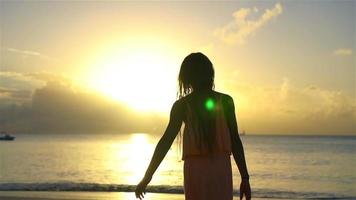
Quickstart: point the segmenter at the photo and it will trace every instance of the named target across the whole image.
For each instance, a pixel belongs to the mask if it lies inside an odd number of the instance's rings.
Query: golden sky
[[[191,52],[201,51],[212,60],[216,73],[216,90],[229,94],[234,97],[240,129],[248,133],[263,134],[332,134],[346,135],[356,134],[355,125],[356,120],[355,85],[355,10],[356,5],[355,1],[327,2],[282,1],[222,2],[106,2],[6,2],[0,1],[1,40],[0,47],[0,105],[1,111],[0,124],[2,128],[23,126],[25,130],[35,130],[43,125],[27,121],[26,116],[20,110],[25,107],[42,110],[35,116],[40,117],[52,105],[50,99],[69,99],[66,103],[55,101],[65,111],[72,114],[71,98],[78,98],[77,104],[84,104],[88,106],[79,111],[78,117],[83,120],[77,123],[85,123],[83,115],[90,115],[90,107],[94,104],[98,106],[96,111],[91,111],[93,115],[110,116],[110,125],[101,122],[105,130],[121,130],[125,126],[113,126],[121,117],[115,120],[115,116],[135,113],[146,117],[154,115],[160,118],[156,123],[144,121],[140,129],[154,131],[163,127],[172,103],[176,100],[177,75],[183,58]],[[112,112],[106,106],[113,108],[112,102],[127,109],[124,114],[116,110]],[[18,105],[16,113],[11,114],[12,118],[6,118],[11,112],[11,105]],[[40,99],[41,104],[35,107],[33,103],[36,99]],[[79,125],[71,125],[81,130],[86,130]],[[132,126],[124,130],[135,131]]]

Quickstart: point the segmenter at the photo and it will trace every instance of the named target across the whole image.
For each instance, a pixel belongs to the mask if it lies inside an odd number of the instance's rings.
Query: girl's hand
[[[148,184],[151,180],[151,178],[148,178],[144,177],[141,181],[136,187],[135,192],[136,198],[139,198],[141,200],[144,198],[144,194],[146,194],[146,191],[145,190]]]
[[[250,200],[251,198],[251,191],[249,181],[248,179],[242,179],[240,186],[240,200],[242,200],[243,196],[245,195],[246,200]]]

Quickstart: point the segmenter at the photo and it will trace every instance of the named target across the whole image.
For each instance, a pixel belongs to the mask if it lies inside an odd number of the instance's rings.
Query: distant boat
[[[240,136],[242,136],[246,135],[246,133],[244,129],[240,134]]]
[[[8,134],[4,131],[3,130],[0,134],[0,141],[12,141],[16,138],[15,137]]]

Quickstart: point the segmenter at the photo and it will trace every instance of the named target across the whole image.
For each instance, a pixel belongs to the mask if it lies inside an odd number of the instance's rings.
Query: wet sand
[[[59,191],[61,192],[31,191],[0,191],[0,200],[136,200],[134,193],[130,192],[65,192]],[[152,193],[148,193],[143,200],[184,200],[184,194],[174,194]],[[233,200],[239,199],[236,195]],[[259,198],[252,198],[257,200],[261,198]]]
[[[52,192],[24,191],[0,191],[0,200],[122,200],[136,200],[134,193],[130,192]],[[147,193],[144,199],[147,200],[184,200],[184,195],[180,194],[173,194],[151,193]]]

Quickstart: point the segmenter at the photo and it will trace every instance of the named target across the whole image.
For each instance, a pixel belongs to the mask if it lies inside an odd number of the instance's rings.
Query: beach
[[[0,200],[136,200],[133,192],[58,192],[36,191],[0,191]],[[144,199],[147,200],[184,200],[184,194],[174,194],[152,193],[147,193]],[[239,199],[236,195],[233,199]],[[252,198],[258,200],[264,198]],[[278,200],[283,200],[282,198]]]
[[[23,199],[28,200],[117,200],[121,199],[130,200],[136,200],[135,196],[133,192],[63,192],[31,191],[2,191],[0,194],[0,200],[19,200]],[[183,200],[185,195],[179,194],[169,194],[151,193],[147,193],[144,199],[147,200],[163,200],[167,199],[174,200]]]

